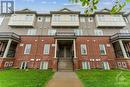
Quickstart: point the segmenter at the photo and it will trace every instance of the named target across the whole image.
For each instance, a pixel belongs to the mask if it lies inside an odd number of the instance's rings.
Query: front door
[[[67,59],[72,57],[72,53],[71,48],[70,46],[60,46],[59,51],[59,56],[60,58],[64,58]]]

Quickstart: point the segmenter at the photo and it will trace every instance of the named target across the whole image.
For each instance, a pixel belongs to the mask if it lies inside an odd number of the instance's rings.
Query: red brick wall
[[[96,67],[100,68],[102,60],[103,61],[107,61],[110,62],[110,67],[112,68],[115,66],[112,66],[114,62],[115,58],[115,56],[114,52],[113,47],[109,40],[109,37],[93,37],[89,36],[91,37],[78,37],[76,40],[77,55],[77,56],[79,59],[79,68],[81,68],[81,64],[82,60],[90,61],[90,59],[94,59],[94,61],[91,61],[91,67],[96,68]],[[87,48],[87,55],[83,56],[82,54],[81,56],[80,48],[80,44],[86,44]],[[106,53],[108,54],[102,56],[101,54],[100,56],[99,49],[99,44],[104,44],[106,49]],[[101,61],[96,61],[96,59],[100,59]],[[110,45],[110,47],[106,46],[109,45]],[[111,61],[112,59],[113,63]]]
[[[54,57],[54,48],[56,47],[52,47],[52,43],[53,45],[55,42],[55,41],[54,37],[47,37],[47,36],[42,37],[34,36],[36,37],[30,36],[22,36],[21,38],[21,42],[17,47],[16,54],[15,59],[16,57],[15,63],[15,67],[20,67],[21,60],[22,61],[28,61],[28,67],[31,68],[39,68],[40,61],[45,60],[45,61],[49,61],[49,68],[55,68],[56,70],[57,63],[56,65],[56,60],[52,57]],[[110,67],[112,68],[115,67],[115,57],[113,48],[109,41],[109,37],[95,37],[89,36],[91,37],[85,36],[83,37],[77,37],[76,42],[76,48],[77,58],[79,58],[75,60],[75,66],[74,66],[76,69],[81,68],[81,63],[83,60],[88,61],[92,62],[91,63],[91,67],[94,68],[100,68],[101,66],[101,62],[104,61],[108,61],[110,63]],[[106,49],[107,53],[107,55],[101,56],[99,52],[99,44],[105,44]],[[43,54],[43,50],[44,44],[51,44],[50,53],[49,55],[45,55]],[[87,55],[83,56],[81,55],[80,48],[80,44],[86,44],[87,48]],[[28,55],[24,55],[24,49],[26,44],[32,44],[32,48],[30,54]],[[24,44],[24,46],[20,46],[20,44]],[[35,59],[35,61],[31,61],[31,59]],[[94,59],[94,61],[90,61],[90,59]],[[100,61],[96,61],[96,59],[100,59]],[[106,45],[109,45],[110,43],[110,47]],[[37,61],[36,61],[37,59],[41,59]]]
[[[27,36],[29,37],[25,36],[22,36],[21,38],[21,42],[22,43],[18,44],[16,51],[16,54],[15,59],[16,57],[15,66],[15,67],[19,67],[20,66],[20,62],[23,61],[28,61],[28,64],[29,68],[39,68],[40,64],[40,61],[44,60],[45,61],[49,61],[49,68],[52,68],[52,60],[54,56],[54,47],[50,46],[51,47],[50,50],[49,55],[45,55],[43,54],[44,44],[52,44],[50,45],[54,44],[54,38],[52,37],[35,37],[31,36],[33,37],[29,36],[31,37]],[[24,55],[24,49],[26,44],[32,44],[31,51],[29,55],[28,54]],[[24,46],[20,46],[20,44],[24,44]],[[31,59],[35,59],[35,61],[31,61]],[[38,60],[39,59],[41,60]]]

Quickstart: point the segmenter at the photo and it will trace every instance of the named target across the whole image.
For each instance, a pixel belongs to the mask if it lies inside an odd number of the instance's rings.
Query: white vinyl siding
[[[99,44],[99,47],[100,55],[106,55],[106,49],[104,44]]]
[[[85,17],[80,17],[80,22],[85,22]]]
[[[82,35],[82,30],[76,29],[74,31],[75,35],[79,35],[77,36]]]
[[[32,45],[30,44],[26,44],[24,51],[24,54],[30,54],[31,48]]]
[[[86,44],[82,44],[80,45],[81,51],[81,55],[87,55],[87,51]]]
[[[106,70],[110,70],[109,63],[107,62],[103,62],[103,69]]]
[[[102,36],[103,35],[103,31],[101,30],[95,30],[95,35]]]
[[[83,61],[82,64],[82,69],[90,69],[90,63],[85,61]]]
[[[42,61],[40,64],[40,69],[47,70],[48,68],[48,62],[46,61]]]
[[[28,29],[28,31],[27,35],[36,35],[36,29]]]
[[[45,17],[45,22],[50,22],[50,17]]]
[[[57,30],[53,30],[49,29],[48,31],[48,35],[55,35],[56,31]]]
[[[49,54],[50,48],[50,44],[45,44],[44,47],[44,54]]]
[[[4,19],[4,16],[0,16],[0,25],[1,25]]]
[[[121,28],[120,33],[128,33],[130,32],[126,29],[122,29]]]

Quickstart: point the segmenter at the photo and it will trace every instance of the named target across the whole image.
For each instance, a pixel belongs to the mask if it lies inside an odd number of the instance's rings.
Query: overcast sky
[[[48,12],[52,10],[57,10],[61,9],[65,7],[70,9],[73,10],[78,10],[83,12],[84,8],[82,7],[80,3],[76,4],[73,4],[68,1],[70,0],[15,0],[15,8],[19,10],[20,9],[27,8],[38,11],[43,12]],[[107,8],[111,8],[113,4],[113,1],[115,0],[100,0],[100,3],[98,5],[98,9]],[[129,2],[125,8],[126,9],[130,9],[130,4]]]

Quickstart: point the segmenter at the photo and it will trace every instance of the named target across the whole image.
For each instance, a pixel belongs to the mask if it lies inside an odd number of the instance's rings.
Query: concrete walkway
[[[49,81],[46,87],[83,87],[83,85],[78,78],[75,73],[76,72],[56,72],[52,79],[52,80]]]

